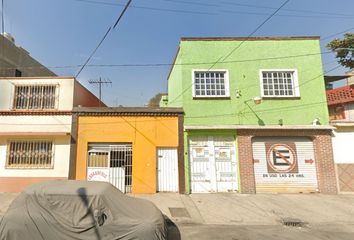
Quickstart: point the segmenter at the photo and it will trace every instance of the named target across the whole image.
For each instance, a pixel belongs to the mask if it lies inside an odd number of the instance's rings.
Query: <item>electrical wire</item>
[[[149,7],[136,5],[132,5],[131,8],[141,9],[145,10],[149,10],[165,12],[170,12],[191,14],[214,15],[219,15],[219,13],[239,14],[248,15],[259,15],[264,16],[264,15],[268,16],[268,13],[254,12],[240,11],[224,10],[222,9],[217,12],[213,11],[214,12],[206,11],[196,11],[175,9],[163,8]],[[354,18],[354,16],[345,14],[319,12],[313,11],[299,10],[295,10],[287,9],[286,11],[294,12],[313,13],[322,15],[327,13],[327,16],[305,15],[299,15],[279,14],[276,16],[283,17],[288,17],[309,18],[321,18],[325,19],[336,18],[349,19]],[[118,3],[104,2],[92,0],[72,0],[74,1],[94,4],[110,6],[125,6],[122,4]],[[162,0],[168,2],[195,5],[210,7],[216,8],[217,7],[221,8],[221,5],[201,3],[197,3],[184,1]],[[260,7],[255,5],[248,5],[248,7],[253,6],[253,8],[272,9],[277,9],[273,7],[265,7],[267,6]],[[245,4],[241,4],[242,6],[246,6]]]
[[[75,76],[76,79],[80,74],[87,64],[91,59],[101,45],[108,35],[112,28],[110,26],[104,35],[99,43],[94,50],[90,55],[89,57],[81,67],[80,69]]]
[[[283,8],[282,11],[293,12],[310,13],[324,15],[342,16],[349,17],[353,17],[353,15],[349,14],[335,13],[329,12],[313,11],[309,10],[291,9],[287,8]],[[259,5],[243,4],[239,3],[224,1],[220,2],[222,3],[236,6],[248,7],[262,9],[276,9],[276,7],[265,6]]]
[[[278,14],[275,16],[280,17],[289,17],[302,18],[306,18],[325,19],[353,19],[354,17],[354,16],[350,17],[332,16],[322,16],[304,15],[298,15],[282,14]],[[221,12],[230,14],[234,14],[251,15],[268,16],[268,14],[267,13],[251,12],[242,11],[226,10],[221,10]]]
[[[110,26],[99,43],[94,50],[90,55],[89,57],[82,66],[78,72],[75,76],[76,79],[82,71],[90,60],[95,53],[101,45],[111,31],[111,30],[116,28],[117,24],[118,24],[128,8],[132,1],[133,0],[128,0],[128,1],[125,6],[123,10],[119,16],[117,20],[113,26],[113,28],[111,27]]]
[[[243,41],[228,54],[224,57],[223,56],[223,61],[224,61],[229,57],[243,45],[246,41],[246,40],[252,36],[262,27],[273,17],[291,0],[287,0],[279,7],[268,17],[258,26],[248,35],[244,41]],[[217,62],[210,67],[211,68],[217,64]]]
[[[276,10],[251,32],[245,39],[228,54],[225,56],[220,58],[215,62],[208,68],[208,71],[213,68],[216,64],[221,62],[224,61],[242,46],[244,42],[252,36],[264,25],[278,12],[291,0],[287,0],[279,6]],[[172,103],[173,102],[186,92],[189,89],[193,86],[193,83],[184,90],[172,100],[168,103]]]
[[[209,15],[217,15],[216,13],[208,12],[197,11],[183,10],[171,9],[165,8],[161,8],[149,7],[143,6],[131,5],[130,8],[140,9],[147,10],[157,11],[168,12],[183,13],[190,14]],[[101,5],[112,6],[125,6],[122,4],[118,3],[102,2],[91,0],[72,0],[74,1],[88,3]]]
[[[2,4],[1,2],[2,8],[1,7],[2,12],[1,10],[2,14],[1,12],[2,16],[2,32],[0,33],[4,34],[5,31],[4,26],[5,25],[4,22],[4,0],[2,0]]]
[[[329,35],[323,38],[321,38],[322,42],[324,40],[326,40],[333,37],[347,32],[351,30],[354,30],[354,27],[351,27],[351,28],[338,32],[334,34]]]
[[[316,102],[298,105],[299,106],[294,106],[278,107],[263,109],[255,111],[257,113],[265,112],[278,111],[287,111],[295,109],[307,108],[310,106],[317,105],[325,103],[327,103],[327,101],[319,101],[321,102]],[[0,123],[0,125],[20,125],[33,126],[45,125],[66,126],[71,124],[66,124],[61,123],[55,124],[32,124],[34,123],[29,124],[19,123],[20,124],[12,123]],[[200,118],[213,117],[234,116],[241,115],[232,113],[230,114],[220,114],[204,115],[198,116],[184,117],[187,118]],[[327,71],[323,74],[321,74],[307,81],[303,82],[304,83],[297,86],[301,86],[315,80],[321,76],[335,70],[336,68],[341,67],[340,65]],[[101,122],[85,123],[81,123],[82,125],[99,124],[115,124],[125,122],[125,120],[121,121],[109,122],[105,122],[99,121]],[[150,119],[152,120],[135,120],[135,122],[144,122],[157,121],[154,119]],[[242,114],[249,114],[254,113],[251,111],[243,111]],[[123,118],[127,116],[118,116]]]
[[[205,65],[209,65],[214,63],[214,61],[210,62],[202,62],[180,63],[148,63],[126,64],[87,64],[86,67],[154,67],[177,66],[182,66]],[[324,52],[312,53],[304,54],[276,57],[260,58],[248,59],[221,61],[219,63],[231,64],[232,63],[239,63],[250,62],[261,61],[276,60],[292,58],[303,57],[328,54],[333,53],[332,51],[328,51]],[[17,69],[35,69],[39,68],[60,69],[80,68],[84,65],[64,65],[62,66],[47,66],[49,67],[41,66],[37,67],[23,66],[18,66]],[[0,68],[2,70],[10,70],[16,68]]]

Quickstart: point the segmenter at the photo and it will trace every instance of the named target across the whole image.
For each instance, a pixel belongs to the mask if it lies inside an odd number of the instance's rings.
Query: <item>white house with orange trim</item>
[[[72,120],[72,108],[78,106],[83,106],[92,107],[101,105],[99,99],[84,87],[73,77],[43,77],[31,78],[24,77],[20,78],[0,78],[0,192],[15,192],[20,191],[29,184],[45,180],[56,179],[67,179],[69,175],[70,152]]]

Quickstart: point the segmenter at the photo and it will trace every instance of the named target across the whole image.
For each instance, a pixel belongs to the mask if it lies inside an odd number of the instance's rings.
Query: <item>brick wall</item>
[[[331,130],[266,130],[259,129],[255,130],[237,130],[237,136],[239,155],[240,170],[241,192],[244,193],[255,193],[256,191],[253,162],[252,141],[252,137],[275,137],[279,136],[294,137],[308,137],[312,139],[314,144],[314,151],[316,163],[319,190],[321,193],[332,194],[336,194],[337,190],[335,168],[333,157],[331,134]]]
[[[241,192],[244,193],[255,193],[256,189],[255,183],[254,166],[252,152],[252,136],[248,135],[240,135],[237,137],[238,145],[238,150],[240,178]]]
[[[333,158],[333,154],[332,143],[331,135],[316,135],[313,140],[314,146],[315,155],[317,172],[318,186],[321,193],[332,194],[338,193],[337,192],[336,177],[335,166]]]

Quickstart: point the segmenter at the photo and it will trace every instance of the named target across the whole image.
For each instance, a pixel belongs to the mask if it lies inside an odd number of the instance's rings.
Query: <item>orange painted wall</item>
[[[77,157],[76,162],[76,179],[82,180],[86,179],[87,163],[87,152],[89,143],[131,143],[133,152],[132,165],[132,193],[156,193],[156,179],[157,147],[178,147],[178,117],[161,117],[145,116],[147,117],[133,116],[79,116],[78,123]]]

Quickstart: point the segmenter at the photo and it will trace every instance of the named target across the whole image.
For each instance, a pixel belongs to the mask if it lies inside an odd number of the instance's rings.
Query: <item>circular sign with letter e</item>
[[[286,144],[275,144],[271,146],[270,146],[268,150],[267,154],[268,172],[281,173],[297,172],[297,164],[296,151],[288,145]],[[268,170],[273,170],[271,171]]]

